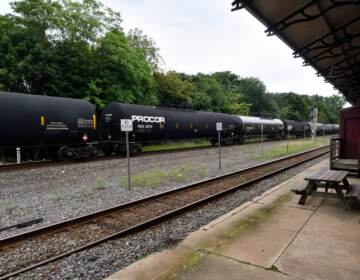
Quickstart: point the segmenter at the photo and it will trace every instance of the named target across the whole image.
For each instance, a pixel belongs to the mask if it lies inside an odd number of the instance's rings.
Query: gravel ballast
[[[195,230],[234,208],[259,195],[265,191],[318,162],[327,156],[322,157],[286,171],[271,178],[227,196],[214,202],[187,213],[169,221],[139,233],[123,238],[106,243],[86,251],[79,253],[55,263],[45,266],[19,276],[15,279],[102,279],[137,260],[153,252],[158,251],[174,244],[186,237],[189,233]]]
[[[132,175],[142,174],[146,172],[159,171],[153,176],[163,176],[160,172],[170,172],[170,177],[153,186],[147,178],[147,174],[142,176],[143,181],[140,187],[134,187],[130,193],[127,189],[126,175],[127,173],[126,162],[125,158],[40,168],[35,169],[0,173],[0,228],[43,217],[43,223],[24,228],[0,232],[0,239],[29,230],[86,214],[141,198],[188,184],[192,182],[216,176],[250,166],[259,163],[260,149],[260,144],[247,144],[222,148],[222,170],[218,171],[218,156],[216,148],[212,148],[142,156],[131,158]],[[264,143],[264,151],[284,144],[284,141]],[[153,181],[159,178],[154,177]]]

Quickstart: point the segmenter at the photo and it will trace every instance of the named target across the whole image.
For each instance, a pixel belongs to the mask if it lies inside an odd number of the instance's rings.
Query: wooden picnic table
[[[347,200],[347,198],[359,195],[358,194],[358,187],[356,184],[353,189],[347,179],[348,171],[342,171],[330,170],[324,171],[322,170],[304,179],[308,182],[306,186],[300,189],[292,190],[297,194],[302,195],[298,203],[304,205],[308,196],[310,195],[325,196],[336,196],[343,202],[345,210],[352,210]],[[317,188],[324,188],[326,191],[319,192]],[[332,188],[337,193],[328,193]]]

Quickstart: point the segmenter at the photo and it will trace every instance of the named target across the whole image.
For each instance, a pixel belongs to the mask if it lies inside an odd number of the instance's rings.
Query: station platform
[[[184,240],[175,247],[150,255],[107,278],[107,280],[180,279],[184,280],[191,279],[235,279],[267,280],[272,279],[281,280],[292,279],[355,280],[360,279],[360,209],[356,204],[352,211],[346,211],[338,198],[309,197],[305,205],[298,205],[299,196],[292,193],[291,189],[306,183],[303,178],[322,169],[328,169],[330,160],[324,160],[266,192],[262,195],[222,216],[192,233]],[[359,179],[349,177],[350,183],[360,183]]]

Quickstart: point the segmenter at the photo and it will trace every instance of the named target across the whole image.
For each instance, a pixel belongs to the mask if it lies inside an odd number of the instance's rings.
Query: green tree
[[[154,90],[154,82],[150,67],[142,51],[138,48],[131,46],[121,27],[122,20],[119,14],[103,6],[99,1],[93,0],[76,1],[72,0],[22,0],[12,3],[13,14],[0,17],[0,56],[4,59],[0,60],[0,88],[12,91],[18,91],[36,94],[72,97],[77,98],[86,98],[101,107],[111,101],[118,101],[148,104],[156,104],[156,98]]]
[[[169,71],[171,72],[163,73],[158,72],[154,74],[154,76],[156,83],[157,93],[159,100],[160,106],[176,107],[187,108],[191,107],[191,98],[190,94],[193,89],[192,84],[186,81],[180,79],[176,72]]]
[[[256,78],[251,77],[249,78],[245,78],[241,79],[238,83],[238,87],[239,91],[243,94],[244,100],[247,104],[251,104],[250,115],[268,116],[274,114],[275,110],[271,101],[271,97],[266,92],[266,87],[264,83],[260,80]]]
[[[160,67],[163,62],[163,58],[161,57],[159,48],[156,45],[155,41],[151,38],[143,33],[143,31],[137,28],[136,28],[129,31],[127,37],[129,41],[129,45],[134,48],[138,49],[143,55],[150,66],[153,72],[159,72],[161,67]]]
[[[107,33],[104,37],[99,40],[98,45],[95,51],[95,58],[96,70],[92,79],[91,79],[87,93],[87,98],[101,107],[112,101],[117,101],[121,102],[153,105],[157,103],[157,99],[155,93],[155,84],[152,76],[150,67],[144,59],[142,53],[138,50],[130,47],[124,33],[120,31],[112,31]]]

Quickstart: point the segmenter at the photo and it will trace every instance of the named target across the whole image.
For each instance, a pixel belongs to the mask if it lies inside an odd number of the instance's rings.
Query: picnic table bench
[[[351,208],[348,200],[358,198],[360,191],[360,185],[350,185],[347,179],[348,171],[342,171],[330,170],[324,171],[322,170],[304,179],[309,182],[304,186],[300,188],[295,189],[291,190],[297,194],[301,195],[300,199],[298,203],[304,205],[308,196],[334,196],[339,198],[343,202],[345,210],[351,210]],[[318,188],[322,188],[326,191],[318,191]],[[330,190],[335,190],[335,193],[328,191]]]

